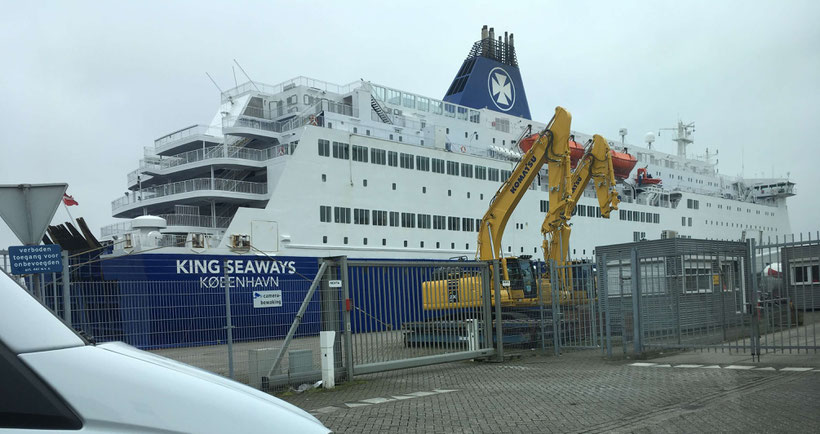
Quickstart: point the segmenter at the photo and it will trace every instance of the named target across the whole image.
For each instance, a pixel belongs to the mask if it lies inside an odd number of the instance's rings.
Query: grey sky
[[[208,71],[223,88],[233,87],[232,59],[237,58],[254,80],[275,83],[300,75],[342,84],[362,78],[386,85],[441,99],[483,24],[515,33],[517,53],[533,117],[545,122],[557,104],[573,112],[573,129],[617,139],[619,127],[629,128],[628,142],[641,143],[644,133],[675,125],[677,120],[696,121],[694,155],[719,149],[719,170],[727,174],[740,174],[742,153],[747,177],[790,174],[800,190],[789,203],[793,231],[818,230],[819,149],[813,136],[820,111],[820,2],[748,1],[494,2],[129,2],[5,2],[0,20],[0,39],[4,41],[0,79],[0,184],[66,182],[80,206],[70,209],[75,216],[84,216],[94,230],[112,222],[110,202],[126,192],[126,174],[136,168],[143,151],[157,137],[192,124],[209,122],[218,107],[219,95],[204,73]],[[0,223],[0,249],[18,243],[4,223]],[[662,134],[655,147],[675,153],[671,134]],[[61,206],[54,223],[68,219]]]

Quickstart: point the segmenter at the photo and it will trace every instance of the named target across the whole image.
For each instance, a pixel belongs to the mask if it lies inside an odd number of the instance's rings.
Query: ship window
[[[343,242],[346,246],[348,243],[348,237],[344,237],[343,240]]]
[[[371,161],[373,164],[386,165],[386,151],[381,149],[371,148]]]
[[[388,154],[388,165],[393,167],[397,167],[398,165],[398,153],[394,151],[389,151]]]
[[[327,244],[327,240],[328,238],[327,236],[323,236],[323,243],[326,244]]]
[[[400,134],[398,137],[398,141],[401,142],[403,141],[403,138]]]
[[[424,111],[428,111],[429,107],[428,106],[429,102],[428,98],[422,97],[417,97],[416,103],[418,111],[419,110]]]
[[[416,156],[416,168],[421,171],[429,171],[430,169],[430,158],[428,157],[420,156]]]
[[[357,134],[358,130],[357,132],[357,127],[353,127],[353,133],[356,134]]]
[[[369,218],[370,214],[369,210],[365,209],[354,209],[354,224],[360,224],[365,225],[369,224]]]
[[[352,148],[353,157],[353,161],[364,162],[368,162],[368,148],[363,146],[353,145]]]
[[[341,159],[350,159],[349,152],[349,144],[345,143],[337,142],[333,142],[333,157]]]
[[[581,216],[586,216],[586,207],[584,206],[579,206],[577,207],[578,215]]]
[[[488,180],[493,181],[499,181],[499,169],[493,168],[488,168]]]
[[[422,188],[422,192],[425,193],[426,193],[426,186],[423,186]]]
[[[446,134],[449,134],[450,132],[449,127],[447,127],[446,130]]]
[[[405,153],[401,153],[400,156],[400,165],[402,168],[413,169],[414,167],[414,162],[413,155]]]
[[[459,172],[459,162],[447,161],[447,174],[449,175],[453,175],[458,176]]]
[[[471,197],[471,193],[469,192],[467,192],[467,198],[469,199]]]
[[[444,115],[448,117],[455,117],[455,106],[451,104],[445,103],[444,106]]]
[[[448,220],[448,230],[459,231],[461,230],[461,219],[458,217],[448,217],[447,222]]]
[[[416,96],[405,93],[403,95],[403,103],[404,107],[411,108],[415,108],[415,97]]]
[[[475,166],[475,178],[478,179],[485,180],[486,178],[487,172],[487,168],[483,166]]]
[[[424,241],[420,241],[420,248],[424,248]]]
[[[386,240],[384,237],[382,240],[382,245],[385,246],[386,244]]]
[[[483,193],[481,193],[480,196],[480,200],[483,200]]]
[[[319,156],[329,156],[330,154],[330,143],[328,140],[320,139],[318,141],[318,152]]]
[[[320,206],[320,221],[323,222],[331,222],[331,207],[329,206]]]
[[[342,207],[334,207],[334,223],[350,223],[351,219],[350,214],[350,208]]]
[[[363,179],[363,186],[366,187],[367,187],[367,179]]]
[[[327,176],[326,174],[322,174],[322,182],[326,182],[327,180]]]
[[[463,107],[457,107],[457,118],[461,120],[467,120],[468,115],[468,111],[467,108]]]
[[[476,232],[480,231],[481,223],[481,219],[475,219],[476,231]]]
[[[424,139],[421,139],[420,141],[420,145],[424,146],[425,142],[424,144]]]
[[[463,226],[463,231],[467,231],[471,232],[474,231],[474,222],[475,220],[471,218],[462,218]]]
[[[416,215],[413,213],[403,213],[405,212],[401,213],[401,226],[407,228],[415,228],[416,226]]]
[[[430,229],[431,227],[431,215],[427,214],[418,214],[418,228],[425,229]]]
[[[465,132],[464,134],[465,138],[468,138],[468,132]]]
[[[363,238],[363,245],[367,245],[368,241],[367,238]]]
[[[686,217],[681,217],[682,221],[682,226],[686,226]]]
[[[507,170],[503,170],[502,168],[501,173],[501,178],[502,182],[505,182],[510,177],[512,172]]]
[[[440,248],[440,242],[436,242],[436,247],[437,249]]]
[[[479,123],[480,121],[480,112],[474,110],[470,110],[469,112],[469,116],[470,116],[469,120],[474,123]]]
[[[544,200],[540,200],[540,212],[544,213],[548,211],[548,202]],[[623,212],[622,210],[621,212]]]
[[[407,247],[408,245],[408,241],[406,240],[404,240],[404,247]]]
[[[448,189],[448,196],[452,196],[452,191]]]
[[[394,140],[394,136],[393,134],[389,134],[389,140]]]
[[[441,159],[432,158],[432,171],[435,173],[445,173],[445,161]]]
[[[441,230],[445,229],[445,227],[446,217],[442,215],[434,215],[433,218],[433,229]]]
[[[690,216],[688,219],[688,226],[690,226],[691,228],[692,224],[692,219]]]
[[[619,219],[621,220],[625,220],[626,214],[625,210],[619,210]]]
[[[366,129],[366,135],[369,136],[371,135],[369,128],[367,131]]]
[[[655,214],[654,217],[654,223],[658,223],[659,225],[660,221],[660,216],[659,214]]]
[[[508,252],[511,252],[512,249],[511,246],[508,246]]]
[[[387,210],[373,210],[372,215],[373,225],[380,226],[387,226]]]
[[[332,129],[332,124],[331,122],[327,122],[329,123],[327,124],[329,129]]]
[[[462,163],[461,166],[461,176],[463,177],[472,178],[473,176],[473,166],[470,164]]]
[[[395,227],[399,226],[399,213],[394,211],[390,211],[389,214],[389,225],[393,227]]]

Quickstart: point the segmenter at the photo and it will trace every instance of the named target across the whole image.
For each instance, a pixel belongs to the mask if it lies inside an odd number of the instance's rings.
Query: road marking
[[[377,397],[365,399],[355,402],[345,403],[338,406],[328,406],[308,411],[315,416],[329,414],[341,410],[381,404],[394,401],[411,399],[453,392],[457,392],[457,389],[434,389],[431,391],[420,391],[408,393],[404,395],[394,395],[389,398]]]
[[[345,403],[345,405],[349,408],[353,408],[366,406],[373,405],[369,403],[362,403],[356,402],[354,403]]]
[[[815,372],[820,372],[820,369],[816,369],[809,367],[788,367],[777,369],[773,367],[756,367],[752,365],[729,365],[725,366],[715,365],[683,364],[674,365],[670,364],[662,364],[646,362],[634,362],[627,366],[642,367],[665,368],[669,367],[682,368],[722,369],[735,370],[775,371],[788,372],[806,372],[810,371]]]
[[[371,404],[379,404],[387,402],[395,401],[395,399],[391,399],[378,397],[379,398],[373,398],[361,400],[361,402],[365,402]]]

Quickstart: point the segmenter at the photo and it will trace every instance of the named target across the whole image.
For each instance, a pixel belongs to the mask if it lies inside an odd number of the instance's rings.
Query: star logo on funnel
[[[504,69],[497,67],[491,70],[488,77],[488,87],[491,98],[496,107],[503,111],[508,111],[514,106],[515,100],[515,89],[514,84],[509,75]]]

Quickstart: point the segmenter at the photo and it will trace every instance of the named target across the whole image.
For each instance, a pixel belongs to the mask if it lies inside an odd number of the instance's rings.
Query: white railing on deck
[[[206,135],[209,128],[207,125],[194,125],[166,135],[159,138],[154,141],[155,146],[155,150],[163,145],[194,135]]]
[[[267,193],[267,183],[241,181],[218,178],[213,179],[207,178],[196,178],[142,189],[141,191],[135,192],[112,201],[112,211],[116,212],[120,208],[146,200],[162,197],[198,191],[209,190],[213,190],[263,195]]]
[[[222,103],[227,102],[230,97],[236,97],[245,93],[252,92],[257,92],[273,95],[281,93],[293,87],[304,86],[338,94],[346,94],[361,86],[361,82],[357,81],[344,85],[335,84],[302,76],[300,76],[274,85],[257,82],[247,82],[234,88],[228,90],[222,93]]]

